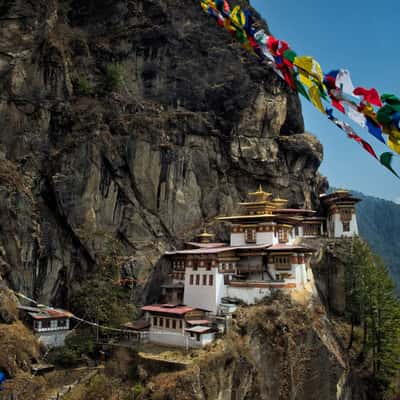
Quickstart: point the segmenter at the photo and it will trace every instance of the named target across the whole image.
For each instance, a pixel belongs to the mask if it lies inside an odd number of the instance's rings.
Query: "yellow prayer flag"
[[[317,82],[322,84],[323,82],[323,73],[319,63],[311,57],[309,56],[297,56],[294,61],[294,65],[299,68],[299,73],[301,73],[305,75],[307,75],[307,74],[317,80]]]
[[[325,109],[322,103],[322,102],[319,89],[315,84],[314,86],[310,87],[308,92],[310,99],[313,104],[321,113],[326,114]]]
[[[388,139],[388,146],[394,151],[399,154],[400,154],[400,141],[398,138],[397,140],[391,136],[389,136]]]

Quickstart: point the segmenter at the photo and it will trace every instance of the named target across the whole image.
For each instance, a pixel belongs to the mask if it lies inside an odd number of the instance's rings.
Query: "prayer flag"
[[[382,103],[379,94],[377,90],[373,88],[368,90],[362,87],[357,87],[352,93],[358,96],[363,96],[365,101],[369,103],[378,107],[382,107]]]
[[[385,166],[388,169],[396,176],[399,178],[400,178],[398,174],[396,173],[392,167],[392,162],[393,154],[389,152],[386,152],[381,154],[380,159],[381,164]]]

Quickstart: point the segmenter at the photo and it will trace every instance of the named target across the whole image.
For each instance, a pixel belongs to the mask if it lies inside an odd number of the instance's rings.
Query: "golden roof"
[[[197,236],[199,239],[200,243],[210,243],[211,240],[215,235],[208,233],[206,228],[205,227],[202,233],[197,235]]]
[[[278,203],[285,203],[289,201],[287,199],[283,199],[279,197],[275,198],[271,201],[273,202]]]
[[[197,235],[197,237],[202,238],[210,238],[216,236],[213,234],[208,233],[206,229],[204,229],[202,233]]]
[[[263,189],[261,184],[260,183],[259,188],[256,192],[251,192],[247,194],[250,196],[254,196],[259,197],[264,196],[268,197],[271,196],[271,193],[265,192]]]

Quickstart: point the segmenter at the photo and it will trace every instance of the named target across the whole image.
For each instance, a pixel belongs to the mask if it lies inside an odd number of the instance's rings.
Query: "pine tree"
[[[347,310],[346,314],[352,326],[348,349],[352,348],[354,341],[354,328],[358,325],[362,330],[362,340],[360,344],[361,349],[358,356],[357,361],[369,367],[373,375],[381,386],[382,390],[390,391],[395,377],[400,368],[400,302],[395,293],[395,287],[381,258],[373,254],[367,243],[359,239],[355,239],[354,246],[347,271],[346,306]]]

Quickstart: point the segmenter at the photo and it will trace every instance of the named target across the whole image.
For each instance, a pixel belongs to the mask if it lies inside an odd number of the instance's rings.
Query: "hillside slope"
[[[357,205],[358,221],[360,234],[370,245],[373,250],[382,257],[398,287],[398,291],[400,294],[400,247],[398,243],[398,238],[400,234],[400,205],[393,202],[365,195],[358,192],[353,192],[354,195],[363,200]]]

